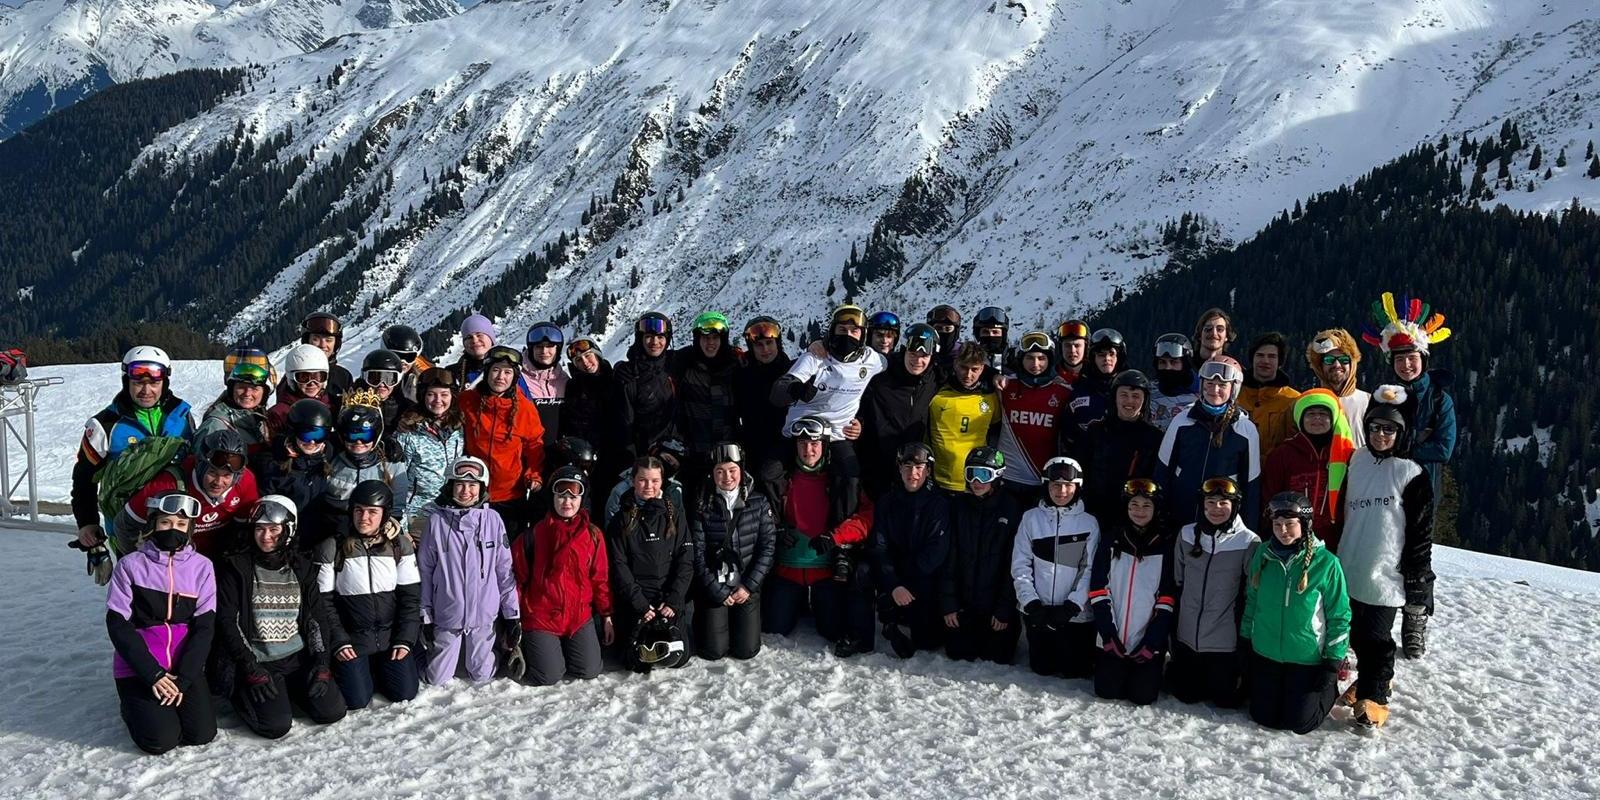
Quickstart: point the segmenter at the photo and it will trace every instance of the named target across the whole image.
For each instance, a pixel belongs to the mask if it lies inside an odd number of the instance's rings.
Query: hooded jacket
[[[613,586],[613,596],[635,616],[641,616],[651,607],[665,604],[680,614],[684,609],[693,576],[693,540],[681,508],[675,508],[662,497],[642,502],[634,491],[623,497],[619,513],[608,523],[606,541]]]
[[[760,591],[775,561],[777,542],[776,523],[766,496],[751,491],[753,481],[747,476],[734,495],[733,508],[729,508],[720,490],[708,483],[689,525],[694,546],[693,562],[699,589],[710,602],[718,606],[742,585],[753,594]]]
[[[1201,502],[1199,491],[1205,480],[1219,476],[1229,476],[1240,486],[1244,494],[1240,515],[1247,519],[1255,519],[1260,509],[1259,481],[1261,462],[1257,430],[1248,416],[1231,407],[1218,416],[1212,416],[1197,403],[1168,427],[1157,453],[1158,464],[1153,477],[1165,489],[1174,522],[1186,524],[1199,518]]]
[[[1070,602],[1080,610],[1072,622],[1088,622],[1091,618],[1087,605],[1090,574],[1100,535],[1098,520],[1088,513],[1080,499],[1066,506],[1053,506],[1047,498],[1024,514],[1014,539],[1011,560],[1011,573],[1018,605],[1023,608],[1036,599],[1046,606],[1063,606]]]
[[[1012,549],[1022,516],[1013,496],[997,487],[982,498],[968,491],[949,500],[950,513],[949,532],[950,549],[940,580],[940,612],[944,614],[960,612],[980,620],[996,619],[1006,623],[1014,622],[1016,615],[1015,589],[1010,574]]]
[[[525,631],[548,633],[563,638],[574,635],[595,617],[612,616],[612,597],[607,547],[603,533],[591,521],[586,511],[581,510],[574,518],[564,520],[551,513],[512,543],[513,573],[519,590],[522,626]]]
[[[950,512],[946,497],[927,481],[917,492],[907,492],[903,485],[887,492],[876,505],[869,540],[873,566],[880,591],[887,593],[902,585],[927,603],[937,603],[936,590],[951,548],[948,530]]]
[[[1236,513],[1229,522],[1217,529],[1204,521],[1183,526],[1175,544],[1174,581],[1178,591],[1178,613],[1175,633],[1177,641],[1198,653],[1232,652],[1236,650],[1246,571],[1250,558],[1260,541]]]
[[[215,629],[217,587],[212,562],[187,545],[171,553],[159,549],[148,540],[135,551],[116,562],[108,588],[106,621],[114,651],[113,678],[136,677],[151,687],[167,672],[175,675],[182,690],[203,676]]]
[[[1099,540],[1089,581],[1089,605],[1099,631],[1099,643],[1103,645],[1113,639],[1123,654],[1134,654],[1144,647],[1158,653],[1167,651],[1177,595],[1172,544],[1175,538],[1159,517],[1142,530],[1125,521]]]
[[[446,630],[487,629],[499,618],[516,619],[521,615],[512,571],[512,558],[503,521],[498,513],[484,505],[465,508],[440,503],[431,510],[417,556],[420,585],[421,620]]]
[[[1255,653],[1276,662],[1309,665],[1340,661],[1347,655],[1351,614],[1340,561],[1313,535],[1308,550],[1298,549],[1287,559],[1268,543],[1256,549],[1248,565],[1248,586],[1240,633],[1249,640]],[[1306,578],[1305,590],[1299,589],[1302,575]]]
[[[861,435],[854,444],[862,467],[862,480],[869,494],[876,497],[887,491],[895,480],[895,456],[901,446],[913,441],[924,441],[927,437],[928,408],[939,387],[931,364],[919,375],[911,375],[905,367],[903,357],[889,358],[887,369],[872,379],[863,394],[857,415],[862,427]]]
[[[1295,432],[1292,416],[1292,410],[1301,393],[1292,387],[1286,374],[1280,370],[1272,382],[1263,384],[1255,380],[1252,372],[1247,369],[1237,403],[1248,414],[1258,430],[1260,453],[1264,459]]]
[[[142,413],[134,404],[125,386],[107,407],[93,416],[86,422],[72,475],[71,506],[76,524],[81,527],[100,524],[96,475],[105,464],[119,456],[128,446],[149,436],[157,435],[192,439],[195,431],[190,405],[173,395],[168,386],[154,409]],[[147,427],[153,417],[154,429]]]
[[[359,656],[367,656],[403,645],[416,652],[421,623],[420,578],[416,554],[409,538],[402,534],[397,520],[386,517],[377,536],[370,539],[351,532],[344,535],[326,538],[317,546],[318,588],[329,600],[333,611],[330,615],[330,647],[335,653],[344,646],[351,646]]]
[[[533,403],[540,419],[544,432],[544,442],[546,446],[553,445],[562,434],[561,419],[566,407],[566,395],[570,379],[567,371],[558,363],[545,367],[538,367],[529,359],[522,364],[517,387],[524,397]]]
[[[542,480],[544,443],[542,426],[536,409],[512,387],[507,396],[494,395],[483,387],[463,391],[458,405],[463,417],[464,452],[484,460],[489,467],[490,479],[489,501],[497,503],[520,500],[526,497],[533,482]]]
[[[257,551],[252,547],[234,553],[216,562],[218,594],[218,625],[217,636],[223,651],[232,662],[249,670],[257,665],[258,657],[250,644],[262,635],[257,629],[255,609],[257,574]],[[296,550],[286,553],[285,563],[300,589],[297,617],[297,634],[303,643],[302,654],[308,654],[316,666],[327,668],[330,664],[331,649],[327,640],[330,609],[317,586],[317,566],[308,555]]]
[[[627,416],[630,421],[629,459],[646,453],[652,443],[669,432],[676,417],[676,391],[668,366],[670,350],[657,357],[647,356],[637,334],[627,353],[628,359],[615,367],[615,376],[622,390],[622,397],[628,409]]]
[[[722,344],[715,357],[707,359],[696,343],[671,353],[671,372],[676,390],[676,429],[691,455],[708,455],[717,443],[738,440],[740,416],[735,394],[734,381],[744,353],[730,345],[725,330],[722,334]]]

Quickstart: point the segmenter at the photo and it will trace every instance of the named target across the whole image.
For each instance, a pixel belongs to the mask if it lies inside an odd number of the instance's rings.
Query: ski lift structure
[[[60,377],[27,378],[14,383],[0,384],[0,520],[9,520],[26,514],[30,523],[38,523],[39,503],[37,480],[38,455],[35,424],[38,394],[41,389],[63,383]],[[21,449],[23,468],[18,471],[12,467],[14,449]],[[12,500],[25,482],[27,490],[20,505]]]

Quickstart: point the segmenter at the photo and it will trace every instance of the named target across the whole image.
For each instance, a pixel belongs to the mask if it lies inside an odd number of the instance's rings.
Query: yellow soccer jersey
[[[929,409],[929,426],[930,446],[934,453],[934,479],[940,487],[957,492],[965,490],[964,469],[966,456],[970,450],[988,443],[990,428],[998,419],[999,407],[997,395],[992,393],[959,390],[947,386],[939,391],[932,400]]]

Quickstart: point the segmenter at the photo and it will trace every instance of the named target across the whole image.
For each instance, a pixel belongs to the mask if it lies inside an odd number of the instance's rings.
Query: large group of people
[[[704,660],[757,658],[764,635],[793,636],[807,619],[839,659],[884,648],[901,659],[935,649],[954,659],[1012,664],[1023,640],[1034,673],[1091,681],[1096,695],[1148,705],[1165,692],[1183,702],[1245,707],[1262,726],[1309,733],[1341,703],[1360,726],[1385,724],[1397,656],[1422,656],[1433,606],[1432,523],[1441,466],[1454,450],[1454,413],[1446,382],[1428,370],[1429,348],[1450,334],[1423,303],[1384,296],[1362,334],[1392,372],[1370,392],[1357,388],[1358,341],[1344,329],[1321,331],[1299,353],[1280,333],[1261,333],[1234,357],[1238,333],[1226,310],[1207,309],[1191,335],[1172,332],[1135,351],[1118,331],[1074,319],[1016,336],[1003,308],[979,309],[965,337],[959,310],[939,304],[920,323],[846,304],[831,313],[824,336],[790,357],[780,321],[757,316],[736,339],[725,314],[701,313],[678,348],[671,319],[653,311],[637,319],[625,361],[612,366],[597,339],[538,322],[515,348],[480,314],[460,325],[462,356],[447,367],[432,364],[415,329],[393,325],[354,375],[339,364],[344,328],[331,314],[311,314],[278,368],[261,348],[238,347],[224,360],[223,391],[201,415],[172,393],[172,360],[157,346],[133,347],[122,361],[122,391],[86,424],[72,484],[79,547],[108,593],[107,618],[122,714],[134,743],[152,754],[212,740],[224,703],[260,736],[284,736],[298,709],[314,723],[331,724],[380,695],[395,703],[414,699],[422,684],[509,679],[540,686],[594,678],[609,666],[644,673]],[[1287,367],[1303,357],[1316,386],[1297,390]]]

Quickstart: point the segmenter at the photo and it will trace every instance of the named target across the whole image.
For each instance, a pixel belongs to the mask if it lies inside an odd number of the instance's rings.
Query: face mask
[[[1003,354],[1006,346],[1006,339],[1002,336],[986,336],[978,339],[981,346],[989,353],[993,355]]]
[[[189,533],[178,529],[166,529],[152,532],[149,537],[158,549],[165,552],[172,553],[182,549],[189,541]]]
[[[843,359],[857,351],[862,346],[860,341],[853,337],[845,334],[833,334],[828,337],[826,346],[829,353],[837,359]]]

